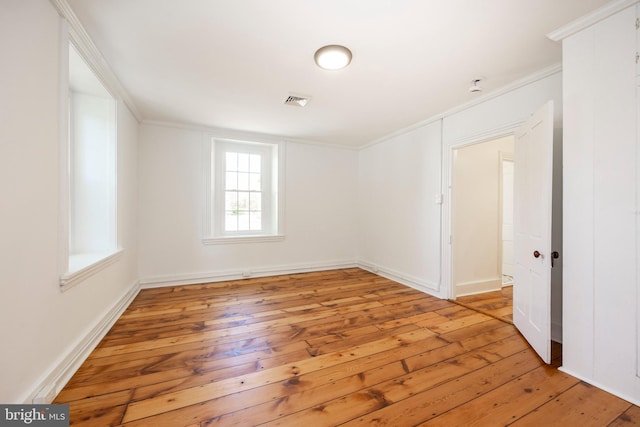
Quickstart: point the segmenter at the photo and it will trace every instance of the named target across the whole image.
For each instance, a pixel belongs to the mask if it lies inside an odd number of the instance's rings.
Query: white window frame
[[[60,76],[60,184],[61,188],[60,219],[60,230],[61,230],[59,267],[60,271],[59,282],[62,291],[67,290],[119,260],[124,251],[118,246],[117,214],[117,98],[96,72],[87,58],[90,55],[67,24],[61,17],[60,43],[62,47],[60,54],[61,71]],[[105,177],[108,181],[106,216],[108,219],[105,228],[106,232],[103,245],[99,248],[83,250],[74,250],[72,233],[74,229],[72,222],[74,210],[70,205],[73,201],[72,193],[76,187],[71,171],[73,167],[73,152],[71,140],[75,132],[71,123],[73,112],[71,104],[71,80],[69,64],[70,56],[70,49],[74,49],[94,76],[110,97],[109,103],[112,103],[107,114],[112,123],[107,134],[102,134],[110,145],[106,159],[108,163]]]
[[[204,182],[204,204],[203,237],[202,242],[206,245],[241,243],[272,242],[284,240],[284,182],[285,142],[263,142],[238,140],[212,137],[205,145],[203,154]],[[225,152],[238,152],[260,154],[262,159],[262,184],[263,228],[259,231],[225,231],[225,208],[224,204],[225,194]]]

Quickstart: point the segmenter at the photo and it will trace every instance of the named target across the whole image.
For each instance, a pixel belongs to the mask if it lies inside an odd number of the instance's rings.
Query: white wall
[[[210,132],[147,124],[141,127],[140,166],[140,272],[142,284],[154,285],[194,281],[228,279],[249,271],[252,275],[274,274],[280,272],[326,268],[336,268],[355,265],[357,170],[357,151],[290,142],[286,142],[285,241],[279,242],[209,245],[202,244],[203,206],[203,146],[211,137]]]
[[[65,292],[60,292],[58,259],[61,236],[59,232],[60,193],[59,124],[59,16],[48,0],[4,0],[0,17],[0,57],[5,58],[0,69],[0,213],[0,325],[2,348],[0,352],[0,403],[20,403],[30,400],[40,387],[60,377],[96,327],[103,322],[105,316],[135,284],[137,276],[137,251],[135,230],[137,226],[137,123],[123,104],[119,104],[118,212],[120,245],[124,248],[123,257],[116,263]]]
[[[450,206],[451,155],[454,148],[472,143],[512,134],[518,126],[547,101],[552,99],[556,105],[555,124],[560,127],[562,104],[561,72],[556,69],[544,73],[528,82],[516,83],[499,94],[488,96],[473,103],[443,114],[442,120],[434,120],[361,150],[359,157],[359,222],[358,257],[363,267],[445,299],[451,297]],[[443,194],[443,205],[434,203],[438,194]]]
[[[501,221],[501,153],[513,156],[513,137],[509,136],[463,147],[455,150],[454,157],[452,200],[453,211],[452,216],[452,278],[455,296],[498,290],[502,288],[501,265],[502,258]]]
[[[563,40],[565,118],[564,141],[564,319],[563,370],[616,394],[636,404],[640,404],[640,380],[638,376],[638,347],[640,328],[638,310],[638,266],[640,262],[638,247],[638,160],[636,79],[637,67],[635,60],[637,31],[635,27],[636,11],[634,5]]]
[[[359,226],[358,257],[364,267],[381,274],[435,295],[440,295],[440,204],[436,203],[436,197],[441,194],[440,176],[441,172],[440,163],[441,129],[440,120],[361,150],[359,157],[359,199],[358,222]]]

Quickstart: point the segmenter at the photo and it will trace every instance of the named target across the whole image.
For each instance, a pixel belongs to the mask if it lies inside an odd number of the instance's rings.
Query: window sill
[[[202,243],[205,245],[237,244],[242,243],[255,243],[278,242],[284,241],[285,237],[284,235],[258,235],[254,236],[237,236],[215,237],[208,237],[202,239]]]
[[[107,253],[97,253],[73,255],[69,257],[69,271],[61,276],[59,280],[62,292],[72,287],[117,261],[121,258],[124,249],[118,249],[113,252]]]

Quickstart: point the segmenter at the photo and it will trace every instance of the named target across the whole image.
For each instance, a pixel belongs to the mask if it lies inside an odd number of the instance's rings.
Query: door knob
[[[537,250],[536,249],[533,253],[533,255],[535,258],[539,258],[542,257],[543,259],[543,255]]]

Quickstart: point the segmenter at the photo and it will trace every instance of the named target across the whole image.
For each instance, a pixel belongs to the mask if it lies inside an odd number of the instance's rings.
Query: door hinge
[[[637,30],[640,29],[640,18],[636,18],[635,26]]]
[[[640,61],[640,53],[638,52],[636,52],[635,59],[636,64],[638,64]]]

